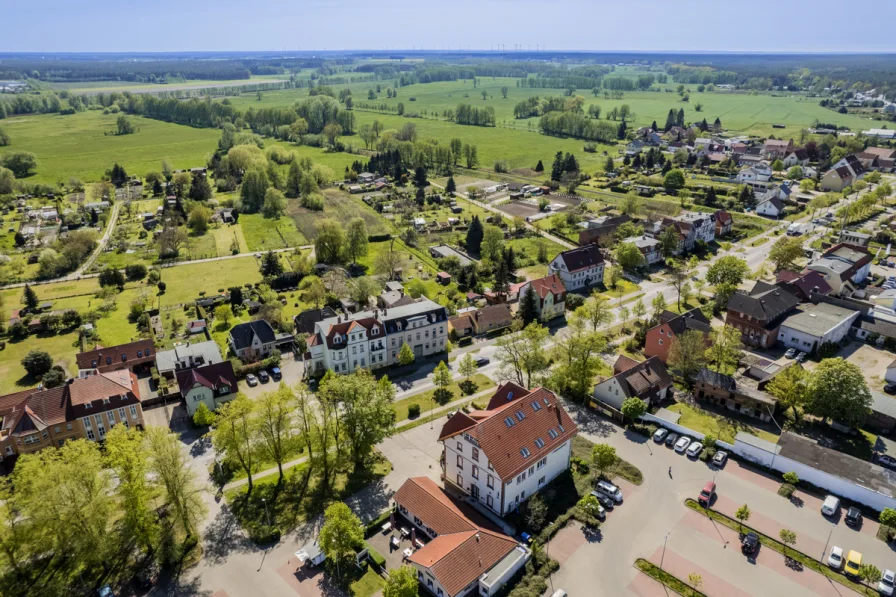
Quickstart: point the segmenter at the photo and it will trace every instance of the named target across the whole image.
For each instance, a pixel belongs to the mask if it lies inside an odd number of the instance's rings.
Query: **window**
[[[40,441],[40,439],[39,435],[35,433],[24,437],[24,444],[27,445],[34,443],[36,443]]]
[[[528,474],[531,476],[533,476],[535,472],[535,467],[533,466],[529,468]]]
[[[494,487],[494,478],[492,475],[488,475],[487,480],[487,487],[493,489]]]
[[[111,410],[107,412],[107,417],[109,424],[110,429],[114,426],[116,422],[115,417],[115,410]]]
[[[479,449],[477,448],[472,448],[472,458],[473,460],[478,462],[479,458]]]
[[[472,469],[472,476],[476,479],[480,478],[479,477],[479,467],[473,464]]]
[[[457,451],[461,453],[463,452],[463,446],[462,442],[458,441],[457,444]]]
[[[559,434],[557,432],[554,428],[551,428],[548,433],[551,439],[555,439],[557,438]]]
[[[512,427],[516,424],[515,423],[514,419],[512,417],[508,417],[504,420],[507,427]]]
[[[565,429],[562,424],[559,424],[558,426],[561,433],[565,433]]]
[[[458,486],[462,488],[463,486],[463,480],[461,475],[459,473],[456,478]]]
[[[55,426],[54,428],[54,432],[55,434],[59,434],[61,430],[60,426]]]
[[[147,348],[144,352],[145,356],[147,356],[147,357],[151,355],[151,349]]]
[[[86,432],[87,438],[91,441],[95,441],[95,437],[90,420],[90,417],[84,417],[83,421]]]
[[[127,354],[123,353],[122,352],[121,357],[122,362],[126,362],[127,360]]]
[[[488,495],[487,498],[487,503],[488,507],[493,508],[494,508],[493,503],[493,499],[491,495]]]
[[[527,449],[529,448],[522,447],[520,451],[522,455],[524,458],[528,458],[530,455],[530,451]]]
[[[544,476],[538,479],[538,485],[539,487],[545,484],[545,477]]]
[[[104,439],[105,435],[105,429],[102,417],[99,413],[94,415],[94,419],[98,434],[100,440]]]
[[[462,470],[463,468],[463,460],[462,456],[458,455],[457,456],[457,465],[458,469]]]
[[[516,417],[518,421],[522,421],[525,417],[525,416],[522,410],[518,410],[516,413]]]
[[[357,354],[357,347],[352,347],[352,354]]]
[[[546,465],[547,459],[547,457],[543,457],[537,464],[537,468],[539,469]]]
[[[96,367],[98,363],[97,360],[93,360],[91,366],[95,368]]]
[[[110,365],[112,362],[112,357],[107,355],[106,360],[107,365]]]
[[[542,408],[538,402],[533,402],[532,405],[533,410],[537,412],[538,411]]]
[[[130,413],[131,419],[136,420],[137,418],[137,413],[136,406],[132,405],[131,407],[130,405]]]
[[[540,438],[536,438],[535,443],[536,447],[540,449],[541,448],[543,448],[545,444],[543,440]]]
[[[488,465],[488,469],[490,470],[494,470],[494,468],[491,462],[489,462]]]
[[[66,425],[66,429],[69,431],[71,431],[73,428],[73,424],[70,422],[69,421]]]
[[[659,345],[663,345],[663,339],[661,339],[663,338],[659,339]]]

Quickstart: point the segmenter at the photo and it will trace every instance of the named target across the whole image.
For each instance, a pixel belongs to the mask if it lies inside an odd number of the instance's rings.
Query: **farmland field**
[[[215,147],[221,132],[215,129],[200,129],[134,116],[130,117],[138,132],[121,136],[103,134],[115,130],[117,114],[104,115],[99,111],[88,111],[68,116],[48,115],[35,115],[4,119],[3,126],[12,142],[0,152],[27,151],[35,153],[39,162],[36,173],[26,180],[54,184],[68,181],[71,176],[87,182],[99,180],[105,171],[117,162],[123,165],[129,173],[141,176],[152,170],[161,170],[162,160],[167,160],[176,169],[204,166]]]
[[[266,218],[260,214],[242,214],[239,219],[238,223],[246,242],[249,251],[259,251],[299,246],[308,244],[308,240],[296,227],[296,223],[292,218],[285,216],[275,220]]]
[[[301,207],[295,202],[290,202],[288,216],[292,217],[299,232],[308,242],[312,242],[317,236],[316,223],[324,219],[333,219],[345,225],[353,218],[360,217],[365,221],[369,235],[374,235],[390,233],[394,231],[391,225],[372,209],[363,203],[359,197],[353,197],[347,193],[334,189],[328,189],[324,191],[326,198],[323,212],[311,211]]]

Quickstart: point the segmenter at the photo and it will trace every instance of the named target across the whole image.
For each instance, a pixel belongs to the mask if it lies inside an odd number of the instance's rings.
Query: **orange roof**
[[[566,291],[564,284],[558,274],[552,274],[552,275],[530,281],[529,283],[541,300],[545,299],[548,293],[556,295],[563,295]]]
[[[517,542],[509,537],[481,529],[477,531],[470,531],[437,537],[424,547],[411,556],[410,561],[428,567],[450,597],[455,596],[498,563],[517,547]]]
[[[458,507],[442,490],[434,481],[427,477],[414,477],[408,479],[399,489],[393,497],[395,502],[401,504],[422,520],[439,535],[473,530],[477,528],[463,513]]]

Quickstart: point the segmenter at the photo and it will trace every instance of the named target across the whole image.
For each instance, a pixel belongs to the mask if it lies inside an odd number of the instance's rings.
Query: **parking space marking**
[[[686,582],[690,574],[695,573],[700,575],[703,582],[703,593],[713,596],[738,597],[752,597],[749,593],[742,591],[735,586],[688,559],[680,555],[672,549],[664,549],[660,544],[648,560],[659,567],[661,562],[663,570]]]
[[[639,597],[668,597],[668,592],[660,582],[640,571],[638,573],[629,585],[626,587],[629,592]]]

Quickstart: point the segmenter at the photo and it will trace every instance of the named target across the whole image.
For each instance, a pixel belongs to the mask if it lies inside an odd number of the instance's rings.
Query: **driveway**
[[[797,548],[820,559],[829,537],[843,548],[863,551],[866,561],[882,569],[892,567],[893,551],[873,536],[874,525],[869,523],[860,532],[847,528],[844,523],[828,521],[818,511],[815,497],[804,496],[802,507],[775,494],[781,481],[731,462],[720,472],[635,434],[628,433],[589,410],[567,406],[580,426],[580,433],[591,441],[614,445],[619,456],[640,467],[645,479],[640,487],[624,487],[625,502],[611,511],[596,537],[585,537],[570,555],[557,548],[556,552],[566,560],[552,580],[554,589],[564,588],[571,595],[642,596],[662,594],[632,566],[637,558],[645,558],[684,579],[692,572],[702,575],[707,595],[780,595],[797,596],[854,594],[840,585],[834,585],[809,569],[799,572],[786,568],[783,556],[763,547],[754,562],[740,554],[737,534],[684,507],[684,499],[695,496],[707,481],[715,479],[718,489],[716,508],[726,512],[747,502],[753,513],[749,523],[776,537],[782,527],[797,532]]]
[[[282,382],[288,385],[293,385],[301,381],[304,373],[304,366],[302,362],[294,360],[291,356],[287,354],[282,359],[280,367],[282,374]],[[245,380],[240,380],[238,384],[239,391],[243,392],[249,399],[254,399],[266,392],[270,392],[276,390],[279,382],[274,382],[272,379],[266,383],[259,383],[251,388]]]

